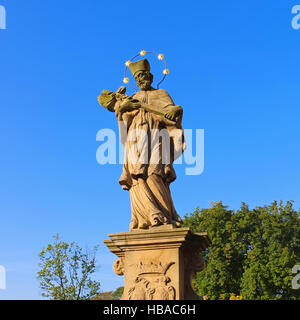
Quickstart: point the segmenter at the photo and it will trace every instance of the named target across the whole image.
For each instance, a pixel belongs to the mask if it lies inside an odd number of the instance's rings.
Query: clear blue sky
[[[103,128],[117,129],[116,118],[97,104],[97,97],[102,89],[116,90],[122,83],[124,63],[142,49],[164,53],[172,73],[162,85],[184,109],[184,128],[205,129],[205,169],[201,176],[186,176],[182,167],[176,166],[178,178],[171,187],[176,207],[181,216],[194,210],[197,206],[208,207],[211,201],[221,200],[232,208],[237,209],[243,200],[252,207],[270,203],[274,200],[295,200],[295,208],[300,208],[300,149],[299,112],[300,102],[300,31],[291,27],[291,8],[300,2],[284,0],[210,1],[116,1],[0,0],[7,10],[7,30],[0,30],[0,211],[0,264],[7,269],[7,291],[0,290],[0,299],[41,299],[36,276],[39,250],[49,242],[55,233],[60,233],[66,241],[77,241],[81,246],[100,244],[97,278],[102,282],[102,291],[115,289],[122,284],[123,279],[112,272],[112,264],[116,257],[102,244],[108,233],[127,231],[130,218],[129,194],[118,185],[122,165],[98,165],[95,156],[99,144],[96,140],[96,133]]]

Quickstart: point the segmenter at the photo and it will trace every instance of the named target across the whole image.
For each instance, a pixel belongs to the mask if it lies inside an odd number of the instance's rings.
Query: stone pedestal
[[[143,230],[111,234],[109,235],[110,239],[104,241],[108,248],[120,258],[114,262],[113,268],[114,272],[119,275],[124,275],[124,293],[121,300],[191,300],[200,299],[193,290],[191,284],[191,279],[194,273],[201,271],[205,268],[205,262],[201,256],[201,252],[207,248],[210,244],[210,240],[207,233],[192,233],[189,228],[175,228],[171,225],[165,225],[167,226],[155,227],[148,230]]]

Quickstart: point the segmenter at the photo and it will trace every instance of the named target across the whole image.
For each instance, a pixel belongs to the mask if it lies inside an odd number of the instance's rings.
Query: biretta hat
[[[138,61],[137,61],[129,64],[129,68],[134,77],[136,73],[140,71],[150,71],[150,64],[147,59],[143,59]]]

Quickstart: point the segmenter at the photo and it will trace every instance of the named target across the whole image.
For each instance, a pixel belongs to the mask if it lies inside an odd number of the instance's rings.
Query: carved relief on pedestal
[[[169,285],[168,284],[171,280],[166,274],[171,265],[172,265],[176,262],[165,263],[167,264],[163,265],[162,266],[161,262],[156,264],[152,262],[148,263],[143,263],[141,262],[136,266],[137,270],[137,276],[132,287],[128,291],[128,296],[129,300],[175,300],[175,295],[176,295],[174,287]]]

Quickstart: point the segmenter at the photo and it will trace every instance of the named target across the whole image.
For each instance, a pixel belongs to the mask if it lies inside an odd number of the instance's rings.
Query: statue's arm
[[[126,99],[122,101],[117,101],[119,102],[116,106],[115,110],[120,113],[122,113],[135,110],[141,107],[141,103],[137,100],[130,99]]]
[[[169,111],[168,111],[164,114],[165,118],[166,118],[172,121],[178,122],[179,119],[182,118],[183,112],[183,108],[181,106],[177,105],[175,106],[171,106]]]
[[[168,126],[170,123],[174,125],[174,124],[178,125],[182,118],[183,112],[183,108],[180,106],[175,104],[173,100],[167,91],[163,89],[158,89],[160,90],[155,91],[153,96],[152,99],[153,106],[149,105],[147,105],[150,110],[154,113],[159,113],[162,117],[162,119]]]

